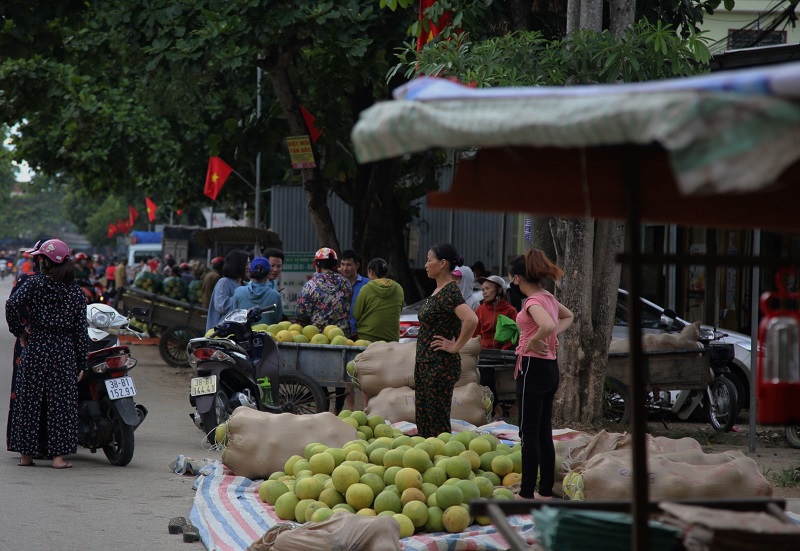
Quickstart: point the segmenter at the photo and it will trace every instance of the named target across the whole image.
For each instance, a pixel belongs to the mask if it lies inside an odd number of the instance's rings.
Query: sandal
[[[195,542],[200,540],[199,529],[193,525],[189,523],[183,527],[183,541],[187,543]]]
[[[63,464],[58,466],[54,465],[51,465],[51,468],[59,470],[72,468],[73,466],[70,462],[66,462]]]
[[[174,517],[169,521],[168,526],[168,530],[170,534],[178,534],[182,533],[184,528],[190,525],[185,517]]]

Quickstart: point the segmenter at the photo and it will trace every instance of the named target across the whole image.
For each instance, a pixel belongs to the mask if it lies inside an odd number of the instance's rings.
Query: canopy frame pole
[[[631,383],[632,423],[631,427],[633,443],[632,454],[633,516],[631,549],[649,549],[649,535],[647,453],[645,444],[647,421],[645,406],[645,397],[647,361],[642,349],[641,314],[641,266],[640,171],[638,150],[628,145],[625,149],[624,173],[626,190],[627,215],[626,228],[626,245],[629,261],[626,267],[628,276],[628,306],[630,317],[629,329],[630,349],[628,369]]]

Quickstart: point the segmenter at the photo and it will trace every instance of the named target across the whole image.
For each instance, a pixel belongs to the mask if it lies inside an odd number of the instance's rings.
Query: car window
[[[656,329],[661,327],[661,318],[662,312],[643,302],[641,305],[642,327],[646,329]],[[623,294],[618,294],[618,298],[616,306],[615,319],[615,325],[627,326],[629,323],[629,314],[627,304],[627,295]]]

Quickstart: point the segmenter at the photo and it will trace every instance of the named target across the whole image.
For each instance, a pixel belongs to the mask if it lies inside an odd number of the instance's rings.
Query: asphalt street
[[[194,497],[192,486],[195,477],[175,475],[168,465],[179,453],[196,460],[219,458],[219,453],[205,449],[201,432],[192,424],[189,415],[192,411],[187,397],[192,370],[170,368],[161,360],[156,346],[136,345],[131,347],[132,355],[138,359],[138,364],[130,373],[135,382],[137,391],[136,401],[148,407],[149,415],[135,433],[135,454],[131,463],[124,467],[111,466],[101,449],[94,454],[81,447],[76,455],[68,457],[74,468],[66,470],[51,470],[49,461],[37,460],[34,468],[17,467],[18,454],[5,451],[5,438],[12,367],[13,339],[5,322],[4,298],[0,303],[3,311],[0,332],[0,426],[3,450],[0,456],[0,549],[23,551],[81,550],[154,551],[205,549],[201,543],[184,543],[181,536],[168,534],[168,522],[172,517],[189,515]],[[0,296],[7,297],[13,281],[8,277],[0,282]]]

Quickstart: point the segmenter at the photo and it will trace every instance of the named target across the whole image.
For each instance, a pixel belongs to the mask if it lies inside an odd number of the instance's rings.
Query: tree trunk
[[[600,33],[603,28],[603,0],[582,0],[580,10],[580,30],[590,30]]]
[[[320,246],[330,247],[337,251],[341,251],[327,202],[327,187],[321,172],[318,166],[312,169],[301,169],[301,178],[308,205],[309,212],[312,219]],[[289,65],[292,58],[292,52],[282,52],[263,62],[264,68],[269,77],[277,98],[288,124],[290,135],[297,136],[309,134],[301,113],[288,70]]]
[[[621,37],[624,33],[626,29],[633,25],[635,18],[636,0],[610,0],[610,29],[616,37]]]
[[[620,267],[616,262],[615,255],[622,250],[624,227],[622,223],[605,221],[596,223],[591,219],[561,220],[557,223],[559,239],[555,249],[563,251],[556,261],[564,268],[565,273],[557,292],[559,298],[575,315],[574,326],[560,337],[559,349],[560,387],[554,403],[554,424],[567,424],[571,422],[592,423],[599,421],[602,413],[604,382],[611,332],[613,326]]]
[[[580,29],[581,0],[568,0],[567,9],[567,24],[566,33],[569,35]]]

